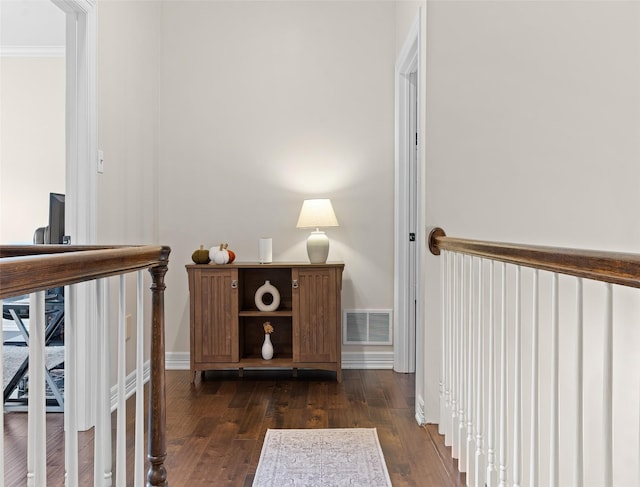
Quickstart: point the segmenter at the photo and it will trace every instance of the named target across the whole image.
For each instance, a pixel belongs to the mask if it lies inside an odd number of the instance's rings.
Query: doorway
[[[64,127],[64,140],[61,144],[64,149],[64,159],[62,168],[64,187],[55,191],[66,194],[65,214],[65,234],[70,235],[72,244],[96,244],[97,129],[96,124],[96,27],[95,0],[44,0],[40,2],[1,2],[3,39],[12,26],[22,36],[25,32],[18,23],[9,21],[7,9],[13,6],[18,7],[20,16],[28,9],[36,6],[54,10],[54,15],[63,14],[62,41],[57,44],[65,46],[61,55],[65,59],[63,90],[64,105],[60,125]],[[80,429],[87,429],[93,425],[92,401],[93,377],[96,368],[95,355],[91,350],[95,345],[95,291],[91,284],[79,286],[73,290],[73,297],[65,293],[65,335],[74,337],[69,347],[65,341],[65,363],[67,368],[74,371],[71,380],[74,386],[67,388],[86,392],[78,396],[77,410],[74,416]],[[16,238],[0,236],[0,240],[6,243],[11,239],[15,243],[28,243],[21,237],[21,242],[15,242]],[[83,327],[75,327],[76,322],[85,323]],[[51,26],[50,22],[41,22],[41,26]],[[51,157],[41,157],[49,162]],[[38,29],[38,35],[46,29]],[[0,205],[5,209],[11,205]],[[43,222],[39,220],[37,226],[41,226]],[[3,162],[9,161],[3,157]]]
[[[421,239],[418,229],[421,220],[420,209],[421,194],[419,158],[419,115],[420,111],[419,72],[420,47],[419,42],[419,23],[420,15],[418,15],[401,50],[396,66],[396,154],[395,207],[394,336],[394,370],[398,372],[411,373],[416,371],[416,345],[420,310],[417,301],[420,290],[420,258],[419,247]]]
[[[65,141],[65,14],[49,0],[27,2],[6,2],[1,5],[1,63],[0,76],[2,117],[0,160],[0,243],[26,245],[44,241],[46,226],[64,221],[64,211],[58,199],[52,200],[52,195],[61,196],[65,191],[66,166]],[[3,402],[5,410],[26,410],[29,390],[29,299],[22,295],[5,300],[2,309],[4,383],[3,388]],[[48,411],[62,411],[64,407],[63,397],[64,379],[64,299],[60,288],[47,291],[45,302],[46,405]],[[51,233],[46,233],[47,241],[51,238]]]
[[[49,214],[49,193],[65,193],[65,14],[48,0],[28,2],[2,2],[1,9],[0,43],[1,49],[0,68],[1,104],[2,118],[0,156],[0,240],[3,244],[33,244],[36,229],[47,225]]]

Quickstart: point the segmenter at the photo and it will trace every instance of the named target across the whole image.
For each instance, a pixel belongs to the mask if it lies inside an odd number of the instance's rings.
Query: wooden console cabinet
[[[190,362],[192,383],[197,371],[237,368],[242,375],[243,368],[292,368],[295,374],[298,368],[309,368],[335,371],[337,381],[341,383],[341,313],[342,263],[315,264],[295,263],[235,263],[226,265],[187,265],[190,296]],[[281,303],[275,311],[259,311],[255,303],[255,293],[267,280],[279,290]],[[262,360],[261,350],[264,339],[263,323],[269,321],[275,329],[271,336],[275,354],[271,360]]]

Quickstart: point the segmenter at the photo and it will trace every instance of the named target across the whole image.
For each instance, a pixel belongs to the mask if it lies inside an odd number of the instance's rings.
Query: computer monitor
[[[64,244],[65,226],[65,195],[57,193],[50,193],[49,208],[49,219],[47,235],[45,235],[45,243],[54,244]]]

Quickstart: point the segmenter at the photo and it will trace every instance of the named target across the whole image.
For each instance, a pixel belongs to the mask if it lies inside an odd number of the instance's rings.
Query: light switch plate
[[[104,153],[102,150],[98,150],[97,170],[100,174],[104,173]]]

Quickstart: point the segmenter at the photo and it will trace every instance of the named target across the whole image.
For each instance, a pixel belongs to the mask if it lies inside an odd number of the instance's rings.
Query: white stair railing
[[[625,325],[625,309],[614,315],[615,284],[640,288],[640,255],[569,251],[554,258],[548,248],[526,247],[525,257],[516,256],[509,245],[451,239],[442,233],[434,237],[441,245],[434,254],[442,256],[442,352],[439,390],[442,421],[439,428],[461,472],[466,472],[467,485],[475,487],[515,486],[532,487],[640,485],[640,414],[632,414],[631,422],[617,427],[638,432],[636,439],[623,443],[620,434],[614,445],[614,425],[616,384],[632,384],[635,391],[640,380],[640,369],[615,369],[614,339],[617,327]],[[625,404],[631,411],[640,410],[640,397],[636,395],[633,404]],[[585,300],[584,281],[590,282],[590,301]],[[595,437],[602,441],[586,443],[585,439]],[[588,312],[589,334],[586,325],[586,308]],[[639,290],[635,304],[640,307]],[[621,316],[621,325],[613,319]]]
[[[163,465],[165,456],[164,393],[164,353],[163,344],[164,322],[163,307],[164,277],[169,249],[165,247],[116,247],[101,248],[91,257],[103,267],[88,269],[92,265],[81,256],[71,254],[95,249],[65,246],[57,250],[67,255],[53,255],[25,261],[25,276],[16,259],[0,262],[0,297],[22,296],[25,291],[38,290],[30,293],[28,329],[29,354],[28,397],[28,433],[26,467],[26,486],[42,487],[47,485],[46,383],[45,335],[46,313],[44,291],[39,290],[66,284],[65,291],[67,302],[75,298],[77,283],[95,279],[97,300],[95,328],[97,344],[96,349],[94,455],[94,486],[166,485],[166,472]],[[65,486],[87,485],[89,479],[79,479],[78,428],[76,418],[76,393],[91,393],[91,391],[78,391],[73,372],[78,368],[75,338],[78,322],[67,304],[65,316],[64,432]],[[127,375],[127,304],[126,279],[131,272],[136,272],[136,327],[135,368]],[[135,478],[127,478],[127,421],[126,406],[127,396],[135,394],[135,420],[133,465],[131,469]],[[144,384],[149,376],[158,383],[150,395],[150,407],[149,470],[145,480],[146,463],[144,453]],[[146,269],[150,269],[152,277],[152,323],[145,324],[143,284]],[[145,329],[151,328],[152,339],[157,341],[151,348],[151,357],[156,366],[145,367]],[[111,319],[110,284],[117,279],[118,311],[115,324]],[[0,249],[3,257],[31,255],[36,247]],[[114,388],[117,399],[112,406],[111,363],[112,354],[117,362],[117,383]],[[112,414],[116,410],[116,463],[112,466]],[[0,444],[0,486],[5,483],[5,452],[3,440]],[[0,373],[4,376],[3,347],[0,347]],[[113,343],[111,330],[117,330],[117,341]],[[51,269],[63,269],[62,276],[54,274]],[[4,439],[4,421],[0,421],[0,430]],[[55,253],[55,249],[43,248],[44,253]],[[158,418],[155,411],[162,411]]]
[[[126,401],[131,394],[135,395],[135,409],[133,471],[134,472],[133,485],[137,487],[145,484],[144,433],[144,418],[145,348],[144,296],[143,292],[144,276],[143,271],[138,271],[136,285],[136,333],[135,368],[133,374],[127,374],[126,351],[126,342],[129,338],[127,327],[127,297],[126,275],[120,275],[118,279],[118,300],[116,356],[117,367],[116,402],[112,406],[109,378],[111,364],[112,348],[108,314],[109,292],[109,279],[101,280],[98,286],[98,294],[99,310],[104,313],[102,329],[101,364],[97,380],[102,384],[108,386],[103,388],[96,412],[100,429],[96,428],[95,455],[96,460],[94,468],[94,485],[112,485],[113,474],[111,425],[112,412],[116,412],[116,441],[115,485],[131,485],[127,478],[127,426]],[[130,390],[126,385],[135,381],[135,388]]]

